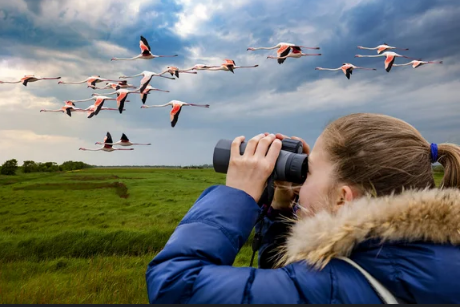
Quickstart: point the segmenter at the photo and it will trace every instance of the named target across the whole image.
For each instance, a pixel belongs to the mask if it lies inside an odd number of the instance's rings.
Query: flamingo
[[[410,49],[406,48],[402,48],[390,46],[388,44],[384,43],[383,44],[376,47],[369,47],[357,46],[358,49],[373,50],[377,50],[377,53],[380,54],[385,51],[388,51],[392,49],[396,49],[408,51]]]
[[[413,64],[412,65],[412,66],[414,69],[422,66],[426,64],[443,64],[443,61],[423,61],[413,60],[413,61],[403,64],[394,64],[393,66],[397,67],[400,66],[405,66]]]
[[[120,80],[113,80],[102,78],[98,75],[94,75],[89,77],[85,80],[77,82],[67,82],[59,81],[58,84],[80,84],[87,83],[88,87],[94,87],[96,84],[97,83],[108,81],[116,81],[118,82]]]
[[[328,68],[316,67],[315,70],[334,71],[342,70],[345,75],[348,78],[346,79],[350,79],[351,74],[354,69],[373,70],[377,70],[374,68],[372,68],[358,67],[350,63],[343,63],[341,67],[335,68],[334,69]]]
[[[284,63],[285,59],[289,57],[295,58],[299,58],[303,56],[321,56],[321,54],[310,54],[302,53],[302,52],[300,48],[296,46],[289,47],[291,51],[291,52],[286,55],[282,56],[267,56],[267,58],[274,59],[278,59],[278,63],[280,64]],[[283,52],[284,55],[287,52]]]
[[[287,56],[294,48],[300,51],[301,53],[301,48],[310,49],[315,49],[317,50],[321,48],[319,47],[313,47],[301,46],[290,43],[284,43],[282,42],[272,47],[255,47],[257,48],[251,47],[250,47],[246,49],[250,51],[261,50],[269,50],[278,48],[277,52],[278,62],[280,64],[281,64],[286,60],[283,57]]]
[[[112,138],[109,132],[107,132],[106,137],[105,137],[103,142],[104,146],[100,148],[96,149],[79,148],[79,150],[90,151],[102,151],[111,152],[117,150],[134,150],[134,148],[113,148],[111,144],[113,143]]]
[[[82,100],[74,100],[70,102],[83,102],[92,100],[96,100],[94,104],[96,108],[93,115],[98,115],[99,111],[102,109],[103,105],[106,100],[116,100],[115,98],[111,98],[106,96],[104,96],[97,94],[93,94],[91,98],[86,99]]]
[[[138,87],[135,86],[127,83],[127,80],[123,80],[121,81],[116,82],[118,83],[108,82],[107,82],[105,86],[102,88],[101,88],[94,86],[87,86],[95,89],[108,89],[110,88],[115,89],[119,86],[121,88],[130,88],[134,89]]]
[[[106,144],[111,145],[128,146],[139,145],[151,145],[151,143],[132,143],[124,133],[122,133],[120,140],[115,143],[109,143],[111,144],[106,143]],[[104,144],[101,142],[96,142],[95,145],[99,145]]]
[[[148,71],[144,71],[139,74],[131,76],[121,76],[118,78],[133,78],[139,76],[143,76],[143,77],[140,82],[140,87],[138,88],[140,92],[143,92],[149,84],[153,76],[156,76],[165,78],[173,80],[175,80],[175,78],[167,77],[163,76],[160,74],[154,72]]]
[[[99,105],[94,104],[85,109],[78,110],[78,111],[82,111],[87,113],[87,118],[91,118],[99,113],[99,111],[104,110],[117,111],[118,109],[119,108],[114,108],[102,107],[98,108]],[[123,110],[125,110],[124,108]]]
[[[378,55],[355,55],[355,57],[381,57],[385,56],[386,57],[385,64],[385,70],[389,73],[394,63],[396,57],[402,57],[415,60],[421,60],[413,58],[398,54],[394,52],[390,52],[386,51],[388,52],[384,52]]]
[[[207,70],[212,71],[217,71],[221,70],[225,71],[229,71],[233,73],[234,73],[234,69],[243,68],[254,68],[259,66],[260,65],[246,66],[236,66],[235,62],[234,60],[226,59],[225,58],[225,63],[221,64],[222,65],[217,68],[210,68]]]
[[[190,72],[191,69],[187,70],[181,70],[177,67],[172,66],[168,66],[166,70],[159,75],[162,75],[166,73],[170,73],[172,77],[173,76],[175,75],[178,79],[179,77],[179,72],[184,73],[197,74],[197,72]]]
[[[127,89],[122,89],[119,87],[117,87],[115,92],[106,94],[106,95],[110,95],[117,94],[117,104],[120,115],[124,109],[123,109],[126,99],[130,93],[141,93],[140,91],[134,90],[136,91],[131,91]]]
[[[209,68],[215,68],[220,67],[220,65],[218,66],[212,66],[204,64],[197,64],[192,67],[188,69],[184,69],[187,71],[194,70],[209,70]]]
[[[44,78],[33,75],[26,75],[18,81],[0,81],[0,84],[13,83],[22,83],[25,87],[30,82],[35,82],[41,80],[54,80],[62,78],[60,77],[48,78]]]
[[[111,61],[120,60],[127,60],[146,59],[151,59],[161,57],[175,57],[179,55],[153,55],[151,52],[151,48],[149,45],[147,40],[142,36],[140,36],[140,40],[139,45],[140,43],[141,54],[137,56],[130,58],[112,58]]]
[[[170,91],[158,89],[159,88],[155,88],[149,85],[148,85],[142,93],[140,94],[142,103],[145,104],[147,97],[151,90],[152,91],[157,91],[166,92],[170,92]]]
[[[70,101],[66,101],[64,106],[59,109],[55,110],[47,110],[43,109],[39,111],[42,112],[61,112],[68,115],[70,118],[71,116],[71,112],[80,111],[81,111],[84,109],[76,108],[74,103]]]
[[[176,124],[178,120],[180,112],[181,112],[183,106],[192,106],[209,108],[209,104],[204,105],[202,104],[198,104],[186,103],[181,101],[175,100],[171,100],[171,101],[165,104],[161,105],[154,105],[148,106],[144,105],[140,107],[143,108],[165,107],[171,105],[172,107],[171,111],[170,112],[170,117],[171,127],[175,127]]]

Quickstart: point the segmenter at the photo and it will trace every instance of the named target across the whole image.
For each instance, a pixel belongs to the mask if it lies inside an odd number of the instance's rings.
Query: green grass
[[[216,173],[212,169],[194,170],[170,169],[90,169],[79,171],[49,174],[45,173],[21,174],[14,176],[0,176],[0,268],[0,303],[147,303],[145,272],[148,263],[165,244],[177,225],[202,192],[211,185],[225,183],[225,175]],[[250,240],[238,255],[234,266],[248,265],[251,255]]]
[[[196,170],[170,169],[123,168],[119,169],[90,169],[72,172],[21,174],[14,176],[0,176],[0,303],[147,303],[145,272],[149,262],[164,245],[177,225],[204,189],[212,185],[225,183],[225,175],[216,173],[211,169]],[[237,257],[234,266],[248,266],[251,256],[250,239]],[[440,182],[443,173],[435,173],[436,183]]]

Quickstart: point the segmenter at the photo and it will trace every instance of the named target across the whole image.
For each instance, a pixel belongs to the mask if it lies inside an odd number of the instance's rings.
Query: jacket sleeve
[[[295,303],[299,301],[299,295],[289,270],[285,268],[274,270],[264,270],[247,267],[245,268],[231,267],[238,252],[249,236],[259,214],[261,210],[253,198],[243,191],[224,186],[213,186],[204,191],[177,227],[162,251],[150,262],[146,274],[149,303],[247,303],[256,302]]]
[[[263,223],[260,222],[256,224],[255,231],[257,232],[261,231],[262,238],[262,242],[258,252],[258,260],[259,268],[269,269],[274,267],[274,263],[278,252],[277,248],[286,242],[286,237],[289,233],[290,228],[292,224],[287,222],[285,218],[295,218],[295,209],[281,210],[275,210],[270,207],[264,219]]]

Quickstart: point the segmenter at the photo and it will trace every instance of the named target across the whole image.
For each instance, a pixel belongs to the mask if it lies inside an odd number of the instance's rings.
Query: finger
[[[288,136],[278,133],[277,133],[276,136],[276,138],[282,140],[289,137],[286,137]]]
[[[266,155],[269,147],[273,142],[275,139],[275,135],[271,134],[261,139],[258,144],[257,147],[255,154],[258,158],[264,158]]]
[[[266,156],[266,160],[268,163],[269,168],[272,169],[275,167],[275,164],[279,155],[281,150],[282,144],[281,140],[277,139],[275,139],[271,145]]]
[[[258,147],[258,143],[264,136],[264,134],[260,134],[256,136],[249,140],[244,153],[244,156],[250,156],[254,155],[257,145]]]
[[[240,147],[245,138],[244,136],[239,136],[234,139],[231,145],[231,154],[230,159],[233,159],[241,156],[240,151]]]
[[[294,136],[292,136],[292,139],[297,140],[302,142],[303,146],[303,152],[307,154],[311,153],[310,152],[310,148],[308,144],[302,139],[298,137]]]

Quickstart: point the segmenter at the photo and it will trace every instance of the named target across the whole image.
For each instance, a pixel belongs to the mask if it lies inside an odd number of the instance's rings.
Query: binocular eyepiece
[[[303,144],[299,141],[291,139],[282,139],[282,148],[274,168],[274,180],[284,181],[301,184],[305,181],[308,171],[308,155],[303,153]],[[219,173],[227,173],[231,152],[231,148],[232,140],[224,139],[220,139],[215,147],[213,157],[213,166],[215,171]],[[243,142],[240,147],[240,154],[244,153],[247,143]]]

